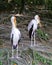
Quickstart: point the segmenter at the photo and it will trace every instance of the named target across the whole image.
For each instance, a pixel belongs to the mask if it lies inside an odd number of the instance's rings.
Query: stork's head
[[[16,26],[16,17],[14,16],[11,17],[11,22],[13,26]]]
[[[34,15],[36,16],[34,17],[37,22],[37,23],[41,28],[40,17],[38,15]]]

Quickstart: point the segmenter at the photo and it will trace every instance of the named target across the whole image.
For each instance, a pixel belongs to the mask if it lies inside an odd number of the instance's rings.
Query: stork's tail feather
[[[29,31],[29,37],[31,40],[31,37],[33,29],[33,25],[32,25]]]
[[[16,49],[17,47],[17,45],[13,45],[13,49]]]

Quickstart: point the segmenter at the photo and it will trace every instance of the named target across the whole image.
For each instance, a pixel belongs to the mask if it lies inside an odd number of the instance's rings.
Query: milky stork
[[[34,47],[36,45],[35,36],[35,31],[36,31],[38,27],[38,23],[41,27],[40,18],[37,14],[36,16],[35,14],[34,19],[32,19],[28,25],[28,26],[29,37],[31,41],[31,45],[32,47],[34,43]],[[34,37],[34,42],[32,44],[32,40]]]
[[[14,50],[17,49],[16,52],[17,50],[16,54],[16,58],[20,57],[18,55],[18,44],[20,40],[21,36],[21,32],[19,30],[16,26],[16,18],[17,17],[13,16],[11,18],[12,27],[10,39],[11,39],[12,49],[12,58],[14,58]]]

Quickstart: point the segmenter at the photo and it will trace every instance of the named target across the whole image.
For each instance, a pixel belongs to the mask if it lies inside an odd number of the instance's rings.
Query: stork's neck
[[[16,28],[16,26],[13,22],[12,24],[12,28]]]

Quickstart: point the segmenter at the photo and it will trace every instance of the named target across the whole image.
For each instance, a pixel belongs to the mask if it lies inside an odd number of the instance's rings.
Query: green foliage
[[[52,10],[52,0],[48,0],[47,5],[49,10]]]
[[[15,65],[19,65],[14,61],[12,61],[11,64]]]
[[[3,65],[1,61],[0,60],[0,65]]]
[[[44,0],[40,1],[42,0],[35,0],[35,4],[38,5],[44,5]]]
[[[12,4],[17,4],[19,7],[21,3],[21,0],[12,0],[11,3]]]
[[[3,11],[11,10],[12,4],[5,2],[0,2],[0,11],[2,11],[5,10]]]
[[[49,38],[48,34],[41,30],[42,29],[37,29],[37,33],[39,37],[40,38],[46,41],[48,41]]]

